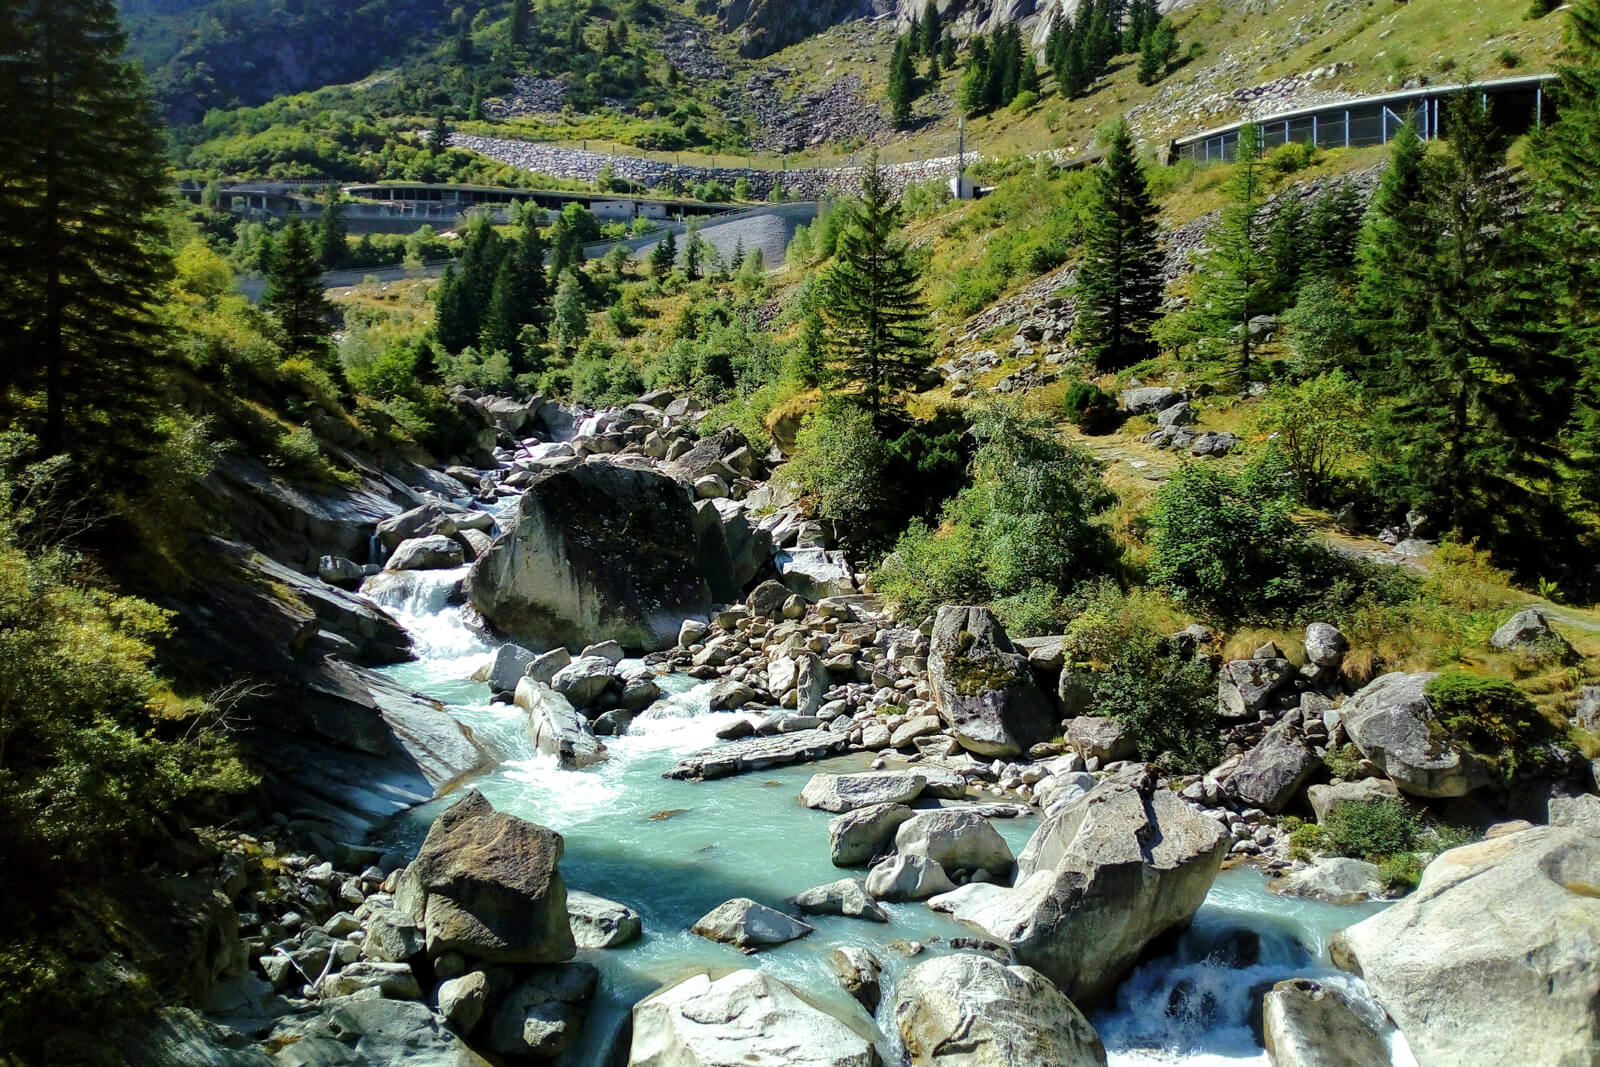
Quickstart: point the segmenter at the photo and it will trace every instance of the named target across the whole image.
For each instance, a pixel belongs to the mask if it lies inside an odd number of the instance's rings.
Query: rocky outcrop
[[[879,1059],[870,1041],[846,1023],[812,1006],[784,983],[758,970],[738,970],[715,980],[705,973],[690,976],[649,996],[634,1006],[629,1067],[726,1067],[737,1064],[782,1064],[786,1067],[875,1067]]]
[[[1049,700],[1035,683],[1027,657],[1014,649],[1000,625],[988,608],[945,605],[937,612],[928,662],[929,677],[939,716],[950,728],[958,743],[973,754],[989,758],[1018,756],[1055,733],[1055,716]]]
[[[524,491],[514,523],[473,566],[466,586],[473,606],[493,625],[515,638],[541,648],[560,643],[574,648],[610,638],[631,649],[656,650],[675,644],[683,618],[708,615],[712,603],[706,578],[697,559],[694,510],[678,481],[651,470],[605,462],[592,462],[537,477]]]
[[[1420,797],[1437,798],[1462,796],[1489,782],[1488,773],[1476,756],[1445,739],[1425,689],[1436,673],[1387,673],[1367,685],[1340,708],[1342,724],[1353,742],[1403,792]]]
[[[1579,829],[1539,826],[1448,851],[1430,862],[1415,893],[1384,911],[1335,935],[1330,948],[1334,963],[1363,977],[1373,996],[1400,1028],[1420,1063],[1480,1063],[1489,1058],[1572,1067],[1594,1064],[1600,1044],[1600,970],[1594,966],[1600,947],[1600,839]]]
[[[978,954],[957,954],[926,960],[908,970],[895,990],[894,1019],[912,1067],[1014,1067],[1028,1063],[1056,1067],[1104,1067],[1107,1054],[1096,1032],[1076,1006],[1037,971],[1027,966],[1007,966]]]
[[[764,57],[805,39],[841,22],[871,15],[874,8],[870,0],[823,0],[819,2],[801,3],[794,0],[724,0],[719,12],[719,23],[724,32],[739,31],[739,55],[749,58]]]
[[[1153,775],[1142,768],[1109,779],[1041,824],[1018,860],[1018,880],[1014,888],[984,884],[967,885],[930,903],[1013,947],[1018,959],[1049,976],[1075,1004],[1090,1004],[1107,995],[1152,939],[1191,920],[1209,891],[1228,846],[1221,824],[1197,812],[1169,790],[1157,787]]]
[[[1347,997],[1336,985],[1311,979],[1299,978],[1277,983],[1264,997],[1263,1040],[1273,1067],[1369,1067],[1390,1062],[1389,1050],[1383,1038],[1358,1014]]]
[[[560,834],[511,815],[495,811],[488,800],[474,790],[434,821],[417,857],[402,875],[395,896],[397,906],[423,925],[430,957],[452,952],[497,963],[552,963],[570,959],[576,949],[567,914],[566,890],[557,866],[565,847]]]
[[[1490,640],[1491,647],[1503,651],[1514,652],[1535,661],[1562,662],[1574,657],[1574,651],[1566,639],[1551,627],[1544,613],[1536,608],[1527,608],[1518,612],[1495,630]]]

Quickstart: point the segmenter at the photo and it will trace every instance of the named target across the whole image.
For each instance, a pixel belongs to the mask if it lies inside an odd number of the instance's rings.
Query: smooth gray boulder
[[[1222,665],[1218,675],[1219,714],[1226,719],[1241,719],[1252,718],[1262,709],[1268,706],[1281,687],[1295,674],[1295,668],[1288,660],[1279,658],[1233,660]]]
[[[1446,851],[1428,864],[1416,892],[1385,910],[1334,935],[1329,949],[1335,964],[1362,977],[1373,996],[1403,1032],[1419,1064],[1515,1062],[1566,1067],[1595,1064],[1600,1047],[1600,889],[1600,837],[1573,828],[1535,827]]]
[[[609,689],[619,682],[614,664],[607,658],[599,656],[581,656],[571,660],[553,673],[548,685],[576,707],[590,707]]]
[[[867,892],[875,899],[897,902],[920,901],[955,889],[945,871],[937,863],[919,856],[896,856],[887,858],[870,869],[866,882]]]
[[[571,1047],[581,1032],[599,976],[596,968],[587,963],[573,962],[533,968],[500,1002],[489,1025],[488,1046],[494,1052],[519,1057],[530,1056],[549,1059]]]
[[[1380,778],[1369,778],[1356,781],[1314,785],[1307,788],[1307,796],[1317,822],[1325,822],[1329,814],[1341,804],[1351,801],[1370,802],[1399,799],[1399,792],[1391,781]]]
[[[569,960],[576,950],[566,911],[566,889],[557,867],[565,847],[562,837],[549,829],[494,809],[482,794],[473,790],[435,819],[416,858],[405,870],[396,891],[396,906],[423,924],[430,958],[451,951],[497,963],[545,963]]]
[[[1293,872],[1275,887],[1276,891],[1287,896],[1299,896],[1341,905],[1354,905],[1383,895],[1380,870],[1376,865],[1357,859],[1334,857],[1323,857],[1314,861],[1304,869]]]
[[[1280,723],[1268,729],[1262,740],[1245,754],[1228,778],[1228,789],[1238,800],[1276,815],[1295,798],[1303,785],[1323,763],[1298,729],[1286,723]]]
[[[867,893],[863,879],[846,878],[806,890],[790,898],[789,903],[803,915],[837,915],[877,922],[889,922],[889,916]]]
[[[1184,401],[1184,394],[1180,391],[1172,388],[1160,386],[1144,386],[1124,389],[1121,394],[1121,400],[1124,408],[1131,414],[1154,414]]]
[[[611,948],[625,944],[637,938],[642,933],[642,922],[637,912],[623,904],[586,892],[568,890],[567,906],[571,928],[578,948]]]
[[[849,774],[816,773],[801,791],[800,802],[805,807],[838,813],[881,804],[908,804],[921,795],[927,783],[926,775],[913,771],[881,771]]]
[[[896,853],[906,856],[919,856],[937,863],[947,872],[985,870],[998,879],[1007,876],[1015,865],[1015,859],[1008,844],[986,818],[974,812],[955,810],[918,812],[898,827],[895,837]]]
[[[528,713],[530,735],[538,750],[557,757],[562,766],[579,769],[601,762],[607,757],[607,751],[566,698],[551,688],[525,676],[518,684],[514,696],[515,705]]]
[[[1349,647],[1349,642],[1340,630],[1328,623],[1314,622],[1307,625],[1304,642],[1304,648],[1308,662],[1316,666],[1332,669],[1339,667]]]
[[[1415,796],[1438,798],[1462,796],[1488,783],[1490,775],[1476,757],[1438,736],[1436,716],[1425,686],[1438,675],[1430,672],[1396,673],[1381,675],[1345,702],[1340,709],[1343,726],[1353,742],[1401,791]]]
[[[1051,700],[1037,687],[1027,657],[1014,649],[998,621],[987,608],[945,604],[936,615],[928,662],[929,679],[938,713],[962,748],[985,758],[1011,758],[1025,754],[1032,745],[1049,739],[1056,731],[1056,718]]]
[[[482,675],[481,679],[498,693],[513,692],[536,658],[534,653],[515,644],[509,643],[497,648],[490,660],[474,677]]]
[[[464,561],[464,553],[461,545],[451,537],[436,535],[409,539],[400,543],[383,566],[386,571],[448,569],[461,566]]]
[[[442,1018],[420,1002],[379,998],[371,999],[349,998],[322,1013],[309,1017],[286,1016],[270,1036],[271,1043],[280,1049],[270,1060],[275,1067],[326,1067],[331,1064],[371,1067],[491,1067],[488,1061],[471,1050],[463,1040],[447,1028]]]
[[[1042,974],[1027,966],[1007,966],[985,956],[963,953],[920,961],[906,972],[895,989],[893,1017],[912,1067],[1020,1067],[1025,1064],[1055,1067],[1104,1067],[1107,1061],[1104,1046],[1083,1013]]]
[[[674,645],[683,619],[709,615],[712,596],[698,551],[694,509],[678,481],[654,471],[604,462],[587,462],[571,469],[538,475],[521,497],[513,524],[472,567],[466,586],[472,605],[498,629],[534,647],[575,646],[611,639],[630,649],[654,651]]]
[[[1133,758],[1138,752],[1131,732],[1124,723],[1115,718],[1082,715],[1069,721],[1065,733],[1065,741],[1086,759],[1099,759],[1102,765],[1109,762]]]
[[[832,596],[853,594],[855,590],[851,568],[842,553],[817,547],[797,548],[777,553],[774,560],[782,581],[791,591],[809,601],[815,602]]]
[[[731,945],[748,954],[803,937],[813,932],[813,926],[747,898],[736,898],[723,903],[693,924],[692,932],[707,939]]]
[[[1494,631],[1490,641],[1491,647],[1503,651],[1511,651],[1536,660],[1563,661],[1573,656],[1574,652],[1570,644],[1550,626],[1545,614],[1537,608],[1530,607],[1519,611]]]
[[[825,702],[825,695],[832,683],[821,658],[813,652],[805,651],[795,657],[796,673],[796,713],[803,716],[814,716]]]
[[[871,1040],[843,1021],[815,1007],[781,981],[760,971],[743,969],[713,980],[707,973],[694,974],[655,993],[635,1005],[629,1067],[737,1067],[763,1065],[790,1067],[877,1067],[878,1057]]]
[[[487,1005],[489,987],[486,973],[481,970],[475,970],[463,975],[443,981],[438,987],[436,998],[439,1012],[451,1029],[460,1034],[470,1034],[482,1019]]]
[[[1387,1044],[1371,1024],[1362,1018],[1343,991],[1333,984],[1303,977],[1279,982],[1265,995],[1263,1007],[1263,1040],[1273,1067],[1373,1067],[1391,1062]]]
[[[830,857],[833,864],[839,867],[852,867],[866,865],[893,840],[898,827],[913,816],[913,810],[905,804],[893,803],[880,803],[852,809],[829,820]]]
[[[1220,823],[1197,812],[1168,789],[1158,788],[1149,769],[1140,768],[1106,779],[1087,794],[1043,820],[1019,858],[1016,887],[975,883],[930,901],[930,906],[971,924],[1014,948],[1018,960],[1044,972],[1076,1004],[1089,1005],[1108,994],[1153,939],[1192,920],[1209,890],[1230,844]]]
[[[525,675],[547,685],[552,683],[557,673],[572,662],[572,656],[565,647],[559,646],[549,651],[535,656],[525,669]]]
[[[359,960],[323,978],[318,987],[319,995],[328,999],[347,996],[366,990],[375,990],[383,997],[400,1000],[416,1000],[422,997],[421,987],[410,965],[402,962],[390,962],[374,960]]]

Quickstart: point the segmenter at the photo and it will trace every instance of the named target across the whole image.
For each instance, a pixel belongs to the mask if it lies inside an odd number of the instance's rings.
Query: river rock
[[[1248,751],[1236,766],[1228,780],[1228,786],[1233,795],[1248,806],[1258,807],[1270,813],[1278,813],[1296,797],[1302,785],[1321,765],[1322,761],[1298,729],[1287,723],[1280,723],[1268,729],[1262,741]]]
[[[1419,1063],[1484,1063],[1486,1050],[1513,1050],[1517,1062],[1548,1064],[1593,1064],[1600,1045],[1600,967],[1600,890],[1600,837],[1571,828],[1536,827],[1443,852],[1426,867],[1416,892],[1381,913],[1335,934],[1329,949],[1335,964],[1363,977],[1370,991],[1404,1033]]]
[[[886,912],[870,898],[861,879],[846,878],[810,889],[790,898],[789,903],[803,915],[838,915],[878,922],[888,922],[889,918]]]
[[[908,804],[921,795],[927,783],[926,775],[913,771],[879,771],[850,774],[817,773],[808,781],[801,794],[800,801],[803,806],[837,813],[877,805]]]
[[[490,1067],[489,1062],[471,1050],[460,1038],[446,1027],[444,1020],[418,1001],[348,998],[320,1014],[304,1017],[287,1016],[271,1034],[270,1043],[281,1050],[272,1057],[273,1067],[322,1067],[333,1064],[359,1066],[383,1064],[387,1067]]]
[[[924,900],[955,888],[945,872],[937,863],[918,856],[902,856],[897,855],[884,860],[871,868],[866,881],[867,892],[875,899],[902,902]]]
[[[572,662],[572,657],[566,647],[558,647],[535,657],[524,670],[526,676],[547,685],[551,684],[558,673]]]
[[[930,903],[1013,947],[1018,959],[1049,976],[1076,1004],[1089,1004],[1108,994],[1153,939],[1188,923],[1204,900],[1230,844],[1220,823],[1197,812],[1170,790],[1156,786],[1154,775],[1144,768],[1104,780],[1095,789],[1044,820],[1018,859],[1018,880],[1014,888],[973,883]]]
[[[1305,897],[1342,905],[1352,905],[1381,896],[1383,892],[1379,868],[1375,865],[1358,859],[1325,857],[1316,860],[1307,867],[1291,874],[1274,888],[1283,895]]]
[[[790,589],[778,581],[768,579],[752,590],[746,599],[746,604],[753,614],[772,620],[777,620],[783,618],[784,605],[792,594]]]
[[[453,1030],[460,1034],[470,1034],[484,1016],[488,997],[488,980],[484,970],[475,970],[461,976],[443,981],[438,988],[436,997],[439,1013]]]
[[[1372,802],[1386,800],[1398,800],[1399,792],[1391,781],[1380,778],[1370,778],[1352,782],[1345,782],[1310,786],[1307,791],[1307,797],[1318,823],[1325,822],[1329,814],[1340,804],[1350,801]]]
[[[1131,733],[1122,722],[1113,718],[1081,715],[1068,722],[1064,739],[1085,759],[1099,759],[1102,765],[1113,761],[1131,758],[1138,753]]]
[[[1015,1067],[1026,1064],[1059,1067],[1104,1067],[1107,1061],[1104,1046],[1082,1012],[1043,975],[1029,966],[1007,966],[981,955],[962,953],[925,960],[908,969],[895,990],[894,1019],[912,1067]]]
[[[902,748],[912,743],[919,738],[938,733],[942,727],[942,721],[935,715],[922,715],[909,719],[894,730],[888,741],[889,748]]]
[[[551,678],[549,686],[576,707],[590,707],[618,680],[613,662],[603,657],[597,656],[580,656],[558,669]]]
[[[497,648],[491,659],[480,672],[483,680],[496,692],[513,692],[536,658],[534,653],[515,644],[508,643]]]
[[[498,1053],[515,1056],[553,1057],[569,1048],[580,1034],[598,979],[598,970],[588,963],[575,962],[536,967],[506,995],[495,1012],[489,1028],[488,1048]]]
[[[361,943],[363,957],[388,962],[408,961],[422,954],[427,946],[423,927],[409,916],[392,908],[375,908],[366,921],[366,935]]]
[[[447,536],[437,535],[410,539],[400,543],[385,564],[386,571],[447,569],[461,566],[464,561],[463,549],[459,543]]]
[[[830,856],[834,865],[840,867],[852,867],[866,865],[892,840],[898,827],[913,816],[912,808],[900,803],[879,803],[856,808],[839,815],[829,821]]]
[[[525,676],[518,684],[514,697],[516,706],[527,712],[529,719],[529,730],[537,750],[557,757],[562,766],[579,769],[598,763],[607,757],[607,751],[566,698],[553,689]]]
[[[1334,984],[1303,977],[1277,983],[1264,997],[1263,1026],[1264,1043],[1273,1067],[1369,1067],[1391,1062],[1386,1042],[1356,1011],[1344,993]]]
[[[855,592],[851,568],[842,553],[817,547],[797,548],[777,553],[774,560],[782,581],[791,591],[813,602],[832,596],[850,594]]]
[[[611,948],[625,944],[637,938],[642,933],[642,922],[637,912],[627,906],[587,892],[568,890],[567,905],[571,927],[578,948]]]
[[[747,898],[736,898],[725,902],[693,924],[692,932],[707,939],[731,945],[748,954],[805,936],[814,931],[810,925]]]
[[[918,812],[899,826],[895,836],[895,850],[900,855],[923,857],[936,863],[947,872],[985,870],[996,878],[1005,878],[1016,863],[1010,847],[987,819],[975,813],[956,810]]]
[[[690,780],[708,780],[802,762],[814,762],[842,752],[849,746],[848,735],[817,729],[773,736],[749,737],[699,752],[680,761],[665,777]]]
[[[1252,718],[1262,709],[1267,707],[1280,688],[1295,674],[1295,668],[1288,660],[1280,658],[1254,658],[1225,662],[1218,674],[1219,713],[1226,719]]]
[[[1176,389],[1160,386],[1129,387],[1121,392],[1122,406],[1131,414],[1155,414],[1184,400],[1184,394]]]
[[[692,975],[653,994],[635,1005],[629,1067],[738,1067],[768,1064],[785,1067],[876,1067],[878,1057],[870,1040],[842,1021],[812,1006],[784,983],[760,971],[744,969],[713,979],[706,973]]]
[[[839,980],[842,987],[870,1013],[875,1013],[881,998],[881,962],[869,949],[858,946],[843,946],[830,952],[827,961],[829,968]]]
[[[1401,791],[1417,796],[1434,798],[1462,796],[1489,782],[1488,773],[1476,756],[1434,736],[1436,717],[1425,687],[1437,674],[1395,672],[1377,678],[1341,705],[1341,722],[1353,742]]]
[[[327,998],[345,997],[368,989],[375,990],[383,997],[402,1000],[416,1000],[421,998],[422,990],[411,967],[407,963],[370,960],[359,960],[323,978],[319,988],[320,996]]]
[[[549,829],[496,810],[482,794],[473,790],[435,819],[415,860],[402,875],[405,891],[396,890],[396,907],[401,907],[404,896],[412,916],[423,923],[430,958],[452,950],[495,963],[545,963],[569,960],[576,948],[568,922],[565,887],[557,866],[565,847],[562,837]]]
[[[713,711],[737,710],[756,699],[756,690],[743,682],[732,679],[722,679],[712,685],[708,698],[708,708]]]
[[[832,683],[821,658],[814,653],[808,651],[796,656],[796,713],[803,716],[814,716],[824,703],[826,694]]]
[[[640,468],[593,462],[536,477],[521,497],[515,522],[472,567],[466,587],[473,606],[498,629],[537,646],[568,645],[574,647],[609,638],[631,649],[658,650],[675,644],[683,618],[708,616],[711,591],[699,560],[694,508],[677,482],[666,475]]]
[[[937,613],[930,647],[928,671],[938,713],[962,748],[986,758],[1012,758],[1026,753],[1032,745],[1049,739],[1055,731],[1055,715],[1050,701],[1036,685],[1027,658],[1014,650],[1002,627],[987,608],[945,605]]]

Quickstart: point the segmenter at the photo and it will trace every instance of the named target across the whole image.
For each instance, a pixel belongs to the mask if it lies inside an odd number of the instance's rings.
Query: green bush
[[[1424,869],[1424,864],[1420,856],[1410,851],[1395,854],[1384,859],[1379,865],[1378,879],[1383,886],[1392,893],[1404,893],[1415,889],[1419,883]]]
[[[1070,387],[1063,401],[1063,409],[1067,418],[1082,431],[1088,434],[1100,434],[1109,432],[1115,428],[1120,419],[1119,409],[1115,398],[1092,382],[1078,381]]]
[[[1520,772],[1542,769],[1549,763],[1551,742],[1556,741],[1556,732],[1518,685],[1503,679],[1452,671],[1437,675],[1425,688],[1436,715],[1435,727],[1449,739],[1463,745],[1496,768],[1509,780]]]
[[[1373,862],[1411,850],[1417,843],[1422,832],[1422,824],[1416,812],[1404,802],[1396,799],[1366,801],[1358,800],[1345,802],[1333,807],[1322,824],[1330,846],[1338,855],[1366,859]]]

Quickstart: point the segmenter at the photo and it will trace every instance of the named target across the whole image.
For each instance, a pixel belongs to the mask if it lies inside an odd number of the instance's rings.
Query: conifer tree
[[[530,43],[532,32],[532,16],[530,0],[511,0],[510,35],[512,44],[520,48]]]
[[[1157,235],[1156,210],[1126,122],[1118,122],[1111,132],[1105,158],[1097,168],[1076,283],[1078,340],[1101,371],[1125,367],[1154,353],[1149,329],[1159,312],[1162,294],[1161,257]]]
[[[938,56],[942,42],[942,23],[936,0],[928,0],[921,21],[921,52],[931,58]]]
[[[926,75],[927,80],[930,85],[936,87],[943,74],[938,53],[936,52],[929,57]]]
[[[308,229],[298,218],[290,222],[276,243],[272,262],[268,272],[263,307],[274,315],[283,330],[285,351],[291,355],[307,357],[326,364],[331,333],[327,321],[333,310],[326,299],[319,254]]]
[[[333,270],[342,266],[349,256],[349,248],[347,240],[348,228],[344,217],[342,192],[337,185],[330,185],[325,193],[319,228],[319,256],[324,269]]]
[[[476,318],[469,307],[467,295],[454,264],[448,264],[435,293],[435,316],[433,335],[441,347],[453,354],[473,344],[478,334]]]
[[[1163,78],[1177,46],[1175,34],[1169,21],[1163,17],[1157,16],[1152,28],[1145,33],[1139,46],[1140,58],[1137,77],[1141,84],[1152,85]]]
[[[1480,102],[1468,95],[1450,103],[1448,151],[1423,163],[1421,208],[1403,216],[1396,237],[1421,228],[1437,236],[1422,245],[1427,254],[1411,254],[1390,265],[1387,279],[1395,321],[1386,332],[1387,394],[1393,398],[1378,477],[1393,480],[1393,494],[1440,517],[1443,526],[1459,539],[1480,538],[1490,545],[1525,538],[1557,510],[1563,454],[1558,435],[1570,412],[1574,368],[1562,348],[1546,304],[1555,281],[1518,208],[1505,162],[1505,139]],[[1394,327],[1419,324],[1413,332]]]
[[[1196,277],[1202,306],[1216,328],[1225,333],[1236,333],[1239,341],[1239,369],[1241,378],[1247,376],[1252,355],[1248,321],[1263,310],[1268,273],[1264,255],[1261,210],[1266,190],[1266,178],[1261,158],[1259,128],[1251,124],[1240,127],[1232,173],[1227,186],[1229,198],[1220,220],[1207,235],[1208,248]]]
[[[0,409],[12,427],[33,432],[48,452],[115,449],[122,467],[150,441],[162,384],[166,334],[158,310],[171,268],[162,216],[169,197],[163,149],[138,70],[124,61],[125,44],[111,0],[11,0],[0,7]],[[15,410],[6,410],[8,398],[23,400]]]
[[[1305,221],[1303,243],[1303,275],[1320,277],[1342,285],[1353,279],[1364,208],[1360,195],[1353,182],[1342,182],[1317,197]]]
[[[1431,258],[1436,237],[1427,215],[1424,169],[1426,146],[1410,123],[1402,127],[1392,142],[1389,161],[1371,201],[1359,247],[1356,305],[1368,351],[1382,352],[1423,328],[1421,301],[1412,300],[1401,306],[1395,286],[1399,278],[1420,274],[1420,263]],[[1377,386],[1390,369],[1380,361],[1373,361],[1362,374],[1368,385]]]
[[[958,106],[968,114],[974,114],[983,110],[987,105],[987,97],[990,78],[990,56],[987,43],[982,36],[974,38],[970,44],[958,93]]]
[[[1283,198],[1273,213],[1266,240],[1266,259],[1267,277],[1265,285],[1267,301],[1262,311],[1279,311],[1293,304],[1302,277],[1302,243],[1304,239],[1305,213],[1299,199],[1291,195]]]
[[[1038,93],[1040,89],[1040,80],[1037,66],[1031,53],[1025,50],[1022,55],[1018,85],[1019,95],[1024,92]]]
[[[584,303],[582,286],[574,271],[568,270],[561,275],[552,306],[553,314],[553,328],[556,339],[568,351],[573,350],[588,332],[588,316]]]
[[[650,273],[658,280],[667,277],[672,271],[677,261],[677,244],[675,232],[669,229],[664,238],[652,248],[650,259]]]
[[[954,37],[949,34],[944,34],[941,40],[939,48],[939,57],[944,70],[953,70],[956,65],[956,49]]]
[[[927,313],[921,289],[920,271],[898,232],[899,205],[874,157],[863,176],[861,197],[843,209],[848,215],[839,237],[834,261],[823,278],[819,303],[826,325],[830,362],[840,384],[861,401],[882,429],[902,393],[915,387],[929,366],[931,354],[927,344]]]
[[[429,144],[431,152],[436,155],[442,153],[447,149],[451,131],[446,115],[441,111],[436,115],[434,124],[430,133]]]
[[[702,262],[705,256],[706,248],[705,244],[695,229],[690,229],[683,251],[683,265],[685,276],[690,281],[698,280],[701,275]]]
[[[892,58],[887,90],[890,103],[892,120],[896,126],[904,128],[910,121],[915,90],[916,73],[912,57],[911,37],[906,37],[897,42]]]

